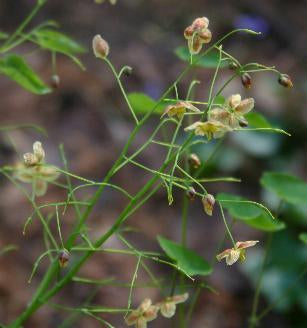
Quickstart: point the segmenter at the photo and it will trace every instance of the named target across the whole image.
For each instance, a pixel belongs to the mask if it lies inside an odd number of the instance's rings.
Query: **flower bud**
[[[243,73],[241,77],[241,81],[243,85],[246,89],[250,89],[252,85],[252,80],[251,76],[247,73]]]
[[[30,153],[26,153],[23,155],[24,161],[25,166],[29,167],[31,166],[35,166],[39,162],[37,157],[34,154]]]
[[[93,39],[92,43],[94,55],[98,58],[99,58],[103,59],[107,57],[109,53],[109,46],[107,42],[99,35],[96,35]]]
[[[125,66],[124,71],[123,69],[123,74],[127,75],[125,76],[130,76],[131,75],[133,70],[132,67],[128,66]]]
[[[209,194],[207,194],[202,200],[203,205],[205,213],[210,216],[212,216],[213,208],[215,203],[215,199],[213,195]]]
[[[38,141],[36,141],[35,143],[34,141],[33,148],[33,152],[38,161],[38,162],[42,162],[44,160],[45,156],[45,152],[42,146],[42,143]]]
[[[232,61],[231,61],[228,66],[228,67],[230,70],[234,70],[238,69],[238,66],[236,62]]]
[[[278,79],[278,83],[284,87],[288,88],[292,88],[293,86],[293,84],[291,78],[290,79],[289,75],[285,74],[280,74],[279,78]]]
[[[68,251],[65,249],[61,251],[58,258],[60,267],[63,268],[67,266],[69,259],[70,255]]]
[[[57,74],[53,74],[51,77],[50,83],[52,88],[55,89],[57,89],[59,87],[60,83],[60,78]]]
[[[201,166],[201,162],[199,158],[196,154],[193,153],[189,155],[188,161],[190,166],[195,169],[199,168]]]
[[[189,200],[194,200],[196,196],[196,192],[194,188],[192,187],[191,186],[188,190],[187,188],[186,195],[187,196]]]

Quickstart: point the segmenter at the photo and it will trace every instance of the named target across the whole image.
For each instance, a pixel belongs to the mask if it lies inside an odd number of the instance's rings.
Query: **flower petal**
[[[254,246],[260,241],[245,241],[243,242],[236,242],[236,249],[242,249]]]
[[[226,263],[227,265],[231,265],[238,261],[238,260],[240,256],[240,250],[236,250],[232,249],[231,250],[227,257],[226,258]]]
[[[239,105],[235,108],[235,112],[242,115],[246,114],[251,111],[254,107],[255,102],[253,98],[248,98],[243,100],[242,100]]]
[[[236,95],[231,95],[226,101],[226,103],[230,108],[235,109],[241,102],[241,95],[239,94],[234,94]]]
[[[165,318],[170,318],[174,316],[176,311],[176,307],[175,303],[171,302],[164,302],[160,308],[160,309],[162,316],[167,317]]]

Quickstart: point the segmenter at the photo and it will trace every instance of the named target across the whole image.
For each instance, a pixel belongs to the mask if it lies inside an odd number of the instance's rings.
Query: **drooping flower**
[[[238,128],[241,126],[247,126],[249,122],[245,119],[244,115],[251,111],[254,107],[255,102],[253,98],[247,98],[242,100],[240,94],[236,94],[231,96],[227,99],[223,108],[217,107],[212,109],[208,114],[209,120],[213,120],[218,121],[228,126],[233,129]]]
[[[213,195],[209,194],[207,194],[202,200],[203,205],[205,213],[210,216],[212,216],[213,209],[215,204],[215,199]]]
[[[180,101],[175,104],[169,105],[166,107],[164,112],[162,115],[162,116],[167,115],[170,117],[176,116],[180,119],[186,112],[188,110],[192,112],[200,112],[200,110],[196,107],[190,103],[186,101]]]
[[[24,161],[16,165],[15,170],[15,178],[23,182],[32,184],[34,192],[36,196],[43,196],[47,190],[48,182],[52,182],[58,178],[59,174],[55,167],[44,164],[45,152],[42,146],[41,142],[37,141],[33,145],[33,153],[27,153],[23,155]]]
[[[161,315],[167,318],[170,318],[174,316],[176,311],[176,306],[177,304],[185,302],[188,299],[189,295],[188,293],[183,293],[185,294],[170,296],[172,297],[168,297],[163,301],[157,304],[157,305],[160,309]]]
[[[225,250],[221,253],[216,256],[217,260],[220,261],[225,258],[226,259],[226,263],[227,265],[231,265],[238,261],[239,259],[244,262],[245,258],[245,249],[249,247],[255,246],[259,241],[246,241],[242,242],[236,242],[235,247],[228,249]]]
[[[214,138],[219,138],[223,136],[227,131],[231,131],[231,128],[228,126],[219,121],[215,120],[208,120],[210,121],[202,122],[198,121],[189,126],[185,128],[185,131],[190,131],[194,130],[195,135],[204,136],[206,136],[208,140],[211,140],[212,136]]]
[[[285,74],[280,74],[279,78],[278,79],[278,83],[283,86],[287,88],[291,88],[293,87],[293,83],[289,75]]]
[[[184,37],[188,40],[188,44],[189,50],[191,54],[198,54],[200,51],[204,43],[209,43],[211,40],[212,36],[211,32],[208,28],[209,24],[209,22],[208,18],[204,17],[199,17],[194,20],[192,24],[185,29],[184,33]]]
[[[125,320],[127,325],[130,326],[135,325],[135,328],[146,328],[147,326],[147,322],[151,321],[155,319],[156,319],[159,309],[159,307],[155,305],[152,305],[152,301],[148,298],[147,298],[143,300],[143,301],[136,310],[132,311],[130,315],[127,316]]]

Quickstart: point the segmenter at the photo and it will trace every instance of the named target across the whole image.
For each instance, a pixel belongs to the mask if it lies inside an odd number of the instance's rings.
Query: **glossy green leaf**
[[[59,52],[68,55],[74,55],[80,53],[85,53],[85,48],[80,45],[75,41],[66,35],[57,31],[51,29],[47,29],[43,28],[44,29],[39,29],[34,32],[34,36],[41,47],[48,49],[52,51]]]
[[[40,78],[25,61],[22,57],[15,55],[9,55],[0,60],[0,72],[16,82],[24,88],[29,91],[33,93],[42,95],[51,92],[51,90]]]
[[[215,68],[218,66],[219,60],[219,56],[220,56],[218,51],[214,49],[215,50],[211,50],[208,54],[204,55],[200,54],[196,55],[193,55],[192,59],[196,66],[200,67],[209,68]],[[187,47],[179,47],[175,49],[175,53],[180,59],[189,63],[190,63],[191,58],[190,53]],[[229,63],[228,59],[221,61],[220,67],[227,67]]]
[[[221,193],[217,195],[217,199],[221,204],[223,208],[227,209],[232,217],[241,221],[253,228],[264,231],[272,231],[270,232],[278,231],[284,228],[285,224],[273,218],[272,214],[261,204],[249,201],[239,196],[225,193]]]
[[[281,199],[287,202],[294,204],[306,204],[307,190],[307,183],[298,178],[298,177],[283,173],[273,172],[267,172],[262,175],[261,182],[262,186],[271,191],[276,193]]]
[[[161,247],[164,251],[171,259],[175,261],[179,268],[180,268],[186,273],[191,276],[196,275],[208,275],[212,272],[212,268],[206,260],[197,254],[193,251],[179,244],[169,240],[161,236],[157,237],[159,243]]]
[[[256,128],[269,128],[273,127],[271,125],[263,115],[257,112],[250,112],[244,116],[248,120],[249,126]]]
[[[145,114],[151,110],[152,110],[154,106],[158,106],[157,107],[154,112],[156,114],[161,115],[163,112],[167,104],[166,102],[161,102],[161,103],[157,105],[157,103],[155,100],[143,93],[130,93],[129,95],[128,93],[128,98],[135,113],[138,114]]]
[[[299,235],[299,239],[305,243],[306,245],[307,243],[307,233],[302,233]]]

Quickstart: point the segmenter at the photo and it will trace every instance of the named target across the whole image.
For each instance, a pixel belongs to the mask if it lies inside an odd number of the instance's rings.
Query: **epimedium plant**
[[[34,210],[26,221],[22,232],[26,232],[34,218],[38,218],[42,224],[45,249],[34,264],[29,280],[31,281],[42,260],[49,258],[49,266],[30,301],[23,311],[8,327],[22,327],[37,310],[45,305],[69,283],[91,283],[101,286],[101,282],[78,276],[78,272],[92,255],[98,252],[118,253],[137,257],[136,266],[129,284],[129,293],[126,308],[111,308],[106,305],[91,305],[89,301],[79,307],[70,308],[62,304],[55,304],[56,308],[91,316],[109,328],[114,326],[98,314],[108,313],[123,314],[127,325],[142,328],[161,315],[166,318],[175,317],[178,304],[178,327],[187,327],[202,289],[216,292],[203,278],[214,273],[215,262],[225,259],[227,266],[246,259],[246,249],[263,241],[245,240],[244,236],[234,237],[232,231],[232,223],[236,221],[265,232],[270,236],[275,232],[286,228],[285,223],[278,219],[282,210],[281,205],[274,215],[269,208],[261,203],[228,193],[210,194],[210,183],[222,181],[229,182],[241,182],[234,177],[222,177],[202,178],[201,173],[214,156],[223,139],[232,133],[243,131],[255,131],[288,135],[286,131],[272,126],[261,114],[255,111],[256,106],[253,98],[242,99],[240,94],[227,95],[224,99],[224,90],[234,79],[240,78],[246,90],[252,87],[252,74],[269,71],[277,75],[279,84],[288,88],[293,86],[289,76],[281,73],[275,68],[256,63],[242,64],[223,48],[223,41],[240,33],[257,35],[257,32],[246,29],[237,29],[216,40],[209,29],[209,18],[196,18],[183,32],[188,46],[176,49],[177,56],[188,64],[157,101],[142,93],[127,93],[122,82],[123,73],[132,73],[128,65],[117,70],[110,61],[110,44],[99,35],[94,36],[92,44],[94,55],[110,68],[130,112],[134,127],[120,154],[102,181],[92,181],[69,171],[63,145],[59,149],[63,162],[63,168],[48,164],[42,142],[36,141],[33,145],[33,151],[25,154],[19,164],[2,167],[1,172],[26,196]],[[29,15],[11,36],[1,33],[4,42],[1,46],[0,71],[29,91],[40,95],[52,91],[29,66],[21,56],[10,52],[23,42],[31,42],[51,52],[55,70],[55,54],[60,53],[66,55],[83,67],[76,54],[84,52],[84,48],[70,38],[56,30],[55,22],[46,22],[25,33],[25,29],[46,0],[40,0]],[[138,249],[131,244],[125,233],[126,221],[161,188],[165,190],[169,205],[173,205],[175,188],[185,193],[182,206],[181,237],[179,241],[170,240],[164,236],[156,236],[162,252],[149,252]],[[197,199],[202,203],[205,215],[210,216],[219,212],[225,231],[211,263],[187,246],[187,225],[190,201]],[[88,230],[88,221],[95,205],[107,187],[113,188],[127,197],[128,203],[111,226],[98,239],[93,239]],[[304,204],[307,184],[296,177],[276,172],[266,172],[261,179],[262,186],[276,193],[282,202],[294,204]],[[112,178],[129,163],[152,175],[139,191],[133,195],[118,185],[112,184]],[[185,96],[179,93],[178,86],[191,70],[197,68],[214,70],[207,100],[201,101],[193,100],[193,93],[200,81],[191,80]],[[141,266],[150,277],[150,283],[161,292],[161,300],[144,299],[136,309],[132,309],[132,298],[138,272]],[[138,161],[138,155],[153,144],[164,148],[166,153],[158,169],[149,167]],[[259,273],[249,324],[253,328],[271,309],[272,305],[258,314],[258,304],[262,273],[266,264],[267,252]],[[48,191],[48,183],[67,190],[67,198],[60,202],[42,204],[39,197]],[[155,117],[157,125],[143,145],[131,153],[132,143],[151,117]],[[170,267],[175,273],[161,281],[154,275],[145,260]],[[62,234],[61,221],[68,207],[73,207],[76,219],[66,239]],[[213,151],[206,161],[201,160],[195,150],[198,145],[208,146],[213,143]],[[90,199],[77,199],[77,190],[95,185],[97,189]],[[103,246],[111,236],[116,236],[123,245],[122,249],[107,249]],[[233,71],[232,76],[221,85],[217,86],[217,78],[225,67]],[[1,250],[1,255],[13,249],[13,245]],[[53,83],[58,84],[59,79],[54,69]],[[43,214],[42,208],[51,208],[48,216]],[[306,233],[302,233],[299,238],[306,244]],[[229,239],[228,248],[223,249],[224,239]],[[51,227],[52,220],[56,222],[57,230],[53,231]],[[22,126],[0,128],[2,132]],[[169,134],[161,134],[161,129],[168,127]],[[104,285],[112,284],[113,280],[105,278]],[[31,191],[23,184],[31,183]],[[307,272],[305,268],[300,278]]]

